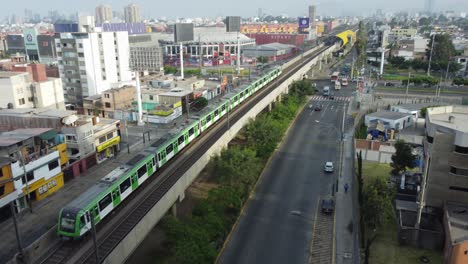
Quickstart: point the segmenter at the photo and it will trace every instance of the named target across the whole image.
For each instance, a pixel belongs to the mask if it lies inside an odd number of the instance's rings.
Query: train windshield
[[[75,222],[76,214],[69,212],[64,211],[62,214],[61,223],[60,221],[61,230],[72,233],[75,232]]]

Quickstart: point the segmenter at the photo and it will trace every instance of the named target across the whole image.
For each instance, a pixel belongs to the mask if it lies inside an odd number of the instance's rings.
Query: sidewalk
[[[357,111],[356,106],[352,103],[348,106],[346,126],[342,152],[342,157],[343,161],[341,174],[339,180],[339,189],[336,195],[336,208],[335,217],[336,221],[335,230],[335,263],[340,264],[360,264],[359,227],[359,217],[357,193],[357,183],[355,180],[355,168],[354,164],[355,160],[354,141],[354,122],[347,122],[353,120],[349,117]],[[346,182],[351,187],[346,194],[344,191],[344,186]]]
[[[66,182],[63,188],[45,199],[32,204],[33,212],[27,210],[18,215],[18,225],[22,242],[22,247],[25,248],[39,238],[57,223],[58,216],[60,209],[76,197],[88,189],[111,171],[127,161],[150,144],[147,141],[145,145],[141,136],[138,139],[135,134],[133,140],[130,140],[130,154],[128,154],[126,146],[121,146],[121,150],[116,157],[109,159],[98,165],[93,166],[83,174],[70,181]],[[1,223],[0,232],[2,234],[0,242],[0,263],[4,263],[10,260],[17,253],[17,243],[12,218]],[[160,128],[151,132],[151,143],[169,132],[169,128]]]

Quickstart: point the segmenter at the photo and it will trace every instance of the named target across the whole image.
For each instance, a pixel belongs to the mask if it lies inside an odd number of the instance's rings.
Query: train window
[[[240,94],[240,98],[242,98],[244,96],[244,92],[241,92]]]
[[[130,178],[128,178],[122,182],[119,187],[120,189],[120,193],[124,193],[131,185],[131,183]]]
[[[103,211],[110,203],[111,205],[112,200],[111,195],[110,193],[105,196],[98,202],[100,211]]]
[[[219,111],[217,110],[214,111],[214,116],[218,116]]]
[[[146,163],[145,165],[144,163],[142,167],[138,169],[137,174],[138,174],[138,178],[141,178],[147,171]]]
[[[226,107],[226,104],[223,104],[221,108],[221,111],[225,111]]]
[[[179,145],[183,144],[184,140],[184,136],[182,134],[178,139],[178,145]]]
[[[155,157],[153,157],[152,160],[152,166],[155,166],[156,162],[155,161]]]
[[[206,119],[206,123],[209,123],[211,120],[211,116],[209,115]]]
[[[60,222],[61,229],[67,232],[74,232],[75,230],[75,220],[70,218],[67,218],[62,215],[61,224]]]
[[[172,152],[173,151],[173,147],[172,143],[170,144],[166,147],[166,154],[168,154]]]
[[[158,153],[158,160],[161,161],[161,153]]]
[[[189,137],[193,135],[194,133],[194,128],[190,128],[192,129],[189,129],[188,134],[189,132]]]
[[[80,227],[82,227],[86,224],[85,215],[83,214],[80,218]]]

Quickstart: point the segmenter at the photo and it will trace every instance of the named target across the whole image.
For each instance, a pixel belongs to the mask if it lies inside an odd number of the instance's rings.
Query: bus
[[[333,72],[331,76],[331,82],[333,83],[338,80],[339,76],[339,72]]]

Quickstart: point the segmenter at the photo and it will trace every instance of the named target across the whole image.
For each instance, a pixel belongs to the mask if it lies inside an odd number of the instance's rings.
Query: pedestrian
[[[345,183],[344,188],[346,194],[348,189],[349,188],[348,183]]]

